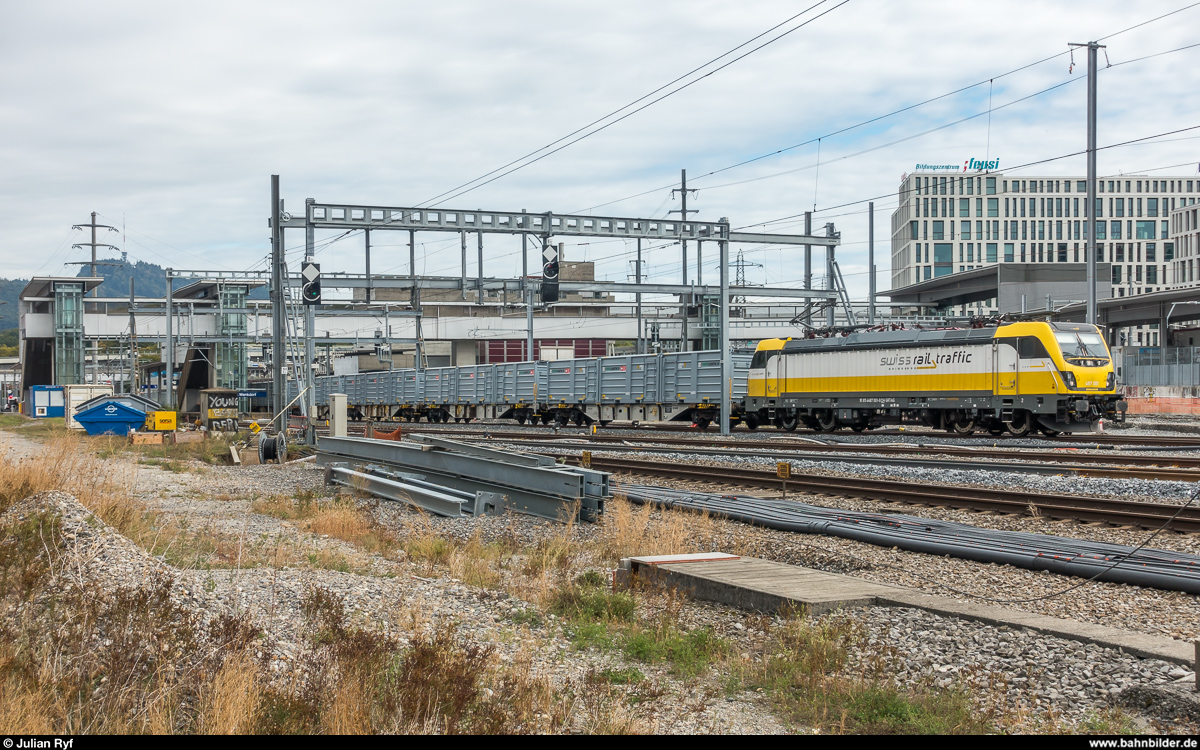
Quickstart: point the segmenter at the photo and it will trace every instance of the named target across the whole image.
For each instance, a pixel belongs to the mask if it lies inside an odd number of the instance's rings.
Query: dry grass
[[[57,490],[71,493],[87,508],[123,535],[137,540],[153,533],[154,516],[140,503],[133,498],[131,492],[137,468],[127,463],[103,461],[85,449],[82,439],[74,435],[66,435],[48,440],[41,453],[14,461],[9,454],[0,459],[0,512],[22,498],[43,492]]]
[[[204,699],[199,726],[200,733],[218,735],[245,734],[254,729],[262,690],[259,675],[259,668],[249,653],[241,652],[228,659],[216,675]]]
[[[599,552],[605,562],[614,564],[622,558],[643,555],[674,554],[714,550],[716,542],[716,524],[706,511],[699,514],[675,510],[658,511],[648,504],[637,505],[617,495],[606,506],[606,511],[601,522],[601,532]]]
[[[362,507],[355,498],[342,496],[323,498],[316,491],[301,491],[292,496],[276,495],[254,500],[251,507],[255,512],[286,520],[298,522],[300,528],[311,533],[342,540],[365,552],[391,559],[399,545],[395,536],[374,517],[373,506]]]

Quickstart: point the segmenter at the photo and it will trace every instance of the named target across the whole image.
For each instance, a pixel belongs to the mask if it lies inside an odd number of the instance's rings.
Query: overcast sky
[[[269,178],[278,173],[289,209],[310,197],[323,201],[398,206],[417,205],[574,131],[747,41],[812,5],[781,0],[545,2],[188,3],[82,2],[7,3],[0,36],[0,277],[72,273],[87,253],[69,246],[86,238],[69,226],[88,221],[91,210],[126,233],[102,235],[137,259],[183,269],[260,269],[268,252]],[[877,262],[881,289],[888,285],[890,218],[900,177],[917,163],[960,163],[969,158],[1000,158],[1002,168],[1079,151],[1085,146],[1086,51],[1063,56],[1008,76],[1009,71],[1181,8],[1187,2],[902,2],[829,0],[735,56],[832,7],[830,13],[590,138],[448,203],[443,208],[576,212],[655,218],[678,206],[668,189],[686,167],[701,220],[727,216],[738,228],[817,208],[816,225],[832,220],[843,234],[839,259],[853,294],[866,294],[867,206],[836,207],[876,197]],[[1200,6],[1105,40],[1100,87],[1100,146],[1199,125],[1200,47],[1128,62],[1200,42]],[[1197,173],[1199,130],[1100,153],[1101,174],[1151,172],[1156,177]],[[598,261],[598,277],[623,281],[631,271],[632,243],[605,241],[585,245],[568,242],[566,258]],[[749,282],[775,284],[801,278],[795,250],[746,247]],[[457,237],[421,234],[417,272],[450,276],[458,273]],[[710,176],[713,171],[813,139],[981,81],[965,92],[812,144]],[[325,270],[362,271],[362,237],[357,234],[325,247],[318,256]],[[518,238],[486,238],[486,275],[514,275],[520,269]],[[407,272],[405,237],[375,235],[374,270]],[[675,281],[680,277],[678,248],[663,248],[647,257],[652,278]],[[1086,169],[1082,155],[1022,171],[1023,175],[1075,175]],[[1064,83],[1060,88],[936,132],[922,133]],[[706,253],[705,280],[716,279],[715,247]],[[800,231],[802,224],[767,224],[774,231]]]

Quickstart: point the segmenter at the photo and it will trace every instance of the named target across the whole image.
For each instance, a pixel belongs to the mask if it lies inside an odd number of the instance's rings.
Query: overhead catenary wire
[[[819,136],[720,168],[699,174],[691,179],[696,181],[785,153],[919,108],[987,84],[991,85],[998,80],[1070,54],[1070,50],[1065,50],[1023,65],[1008,71],[924,100]],[[1200,5],[1200,3],[1194,3],[1102,37],[1098,41],[1109,39]],[[672,187],[673,183],[579,210],[574,213],[585,213],[599,208],[657,192]],[[1125,61],[1109,67],[1116,67],[1192,48],[1200,44],[1194,44]],[[993,110],[989,106],[988,115]],[[729,184],[743,184],[738,182]]]
[[[593,130],[589,129],[648,99],[710,66],[729,55],[797,19],[830,0],[820,0],[808,8],[698,67],[647,94],[547,145],[494,170],[422,202],[418,206],[443,202],[476,189],[534,163],[599,132],[685,89],[807,25],[849,2],[845,0],[772,39],[681,86]],[[571,138],[575,138],[557,148],[549,149]],[[547,152],[530,159],[543,151]]]

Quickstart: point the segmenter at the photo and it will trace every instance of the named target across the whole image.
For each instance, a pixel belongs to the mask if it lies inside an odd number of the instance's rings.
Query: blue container
[[[92,407],[76,414],[74,419],[83,426],[87,433],[94,436],[108,434],[125,436],[141,427],[145,423],[146,413],[116,401],[109,401]]]
[[[64,393],[63,386],[43,385],[35,385],[30,387],[30,393],[33,409],[29,416],[40,418],[65,417],[64,405]]]

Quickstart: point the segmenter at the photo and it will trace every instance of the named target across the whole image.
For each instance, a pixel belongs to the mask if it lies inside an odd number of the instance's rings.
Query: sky
[[[286,207],[298,211],[307,197],[326,202],[664,218],[680,204],[670,191],[686,168],[698,220],[728,217],[734,227],[798,234],[803,210],[840,231],[839,263],[853,298],[862,299],[867,290],[867,200],[875,200],[876,261],[880,290],[889,286],[890,218],[900,177],[918,164],[1000,158],[1002,168],[1076,153],[1086,146],[1086,50],[1068,55],[1068,43],[1101,39],[1098,142],[1104,146],[1200,125],[1200,47],[1173,51],[1200,42],[1200,6],[1184,2],[887,2],[880,0],[629,1],[387,2],[49,2],[7,4],[0,38],[0,278],[73,273],[89,251],[71,246],[88,238],[72,228],[99,212],[99,221],[124,230],[100,235],[133,258],[180,269],[261,270],[269,253],[269,176],[279,173]],[[1099,152],[1100,174],[1197,175],[1199,129]],[[600,119],[698,68],[702,69],[620,114],[654,103],[556,153],[447,201],[431,200]],[[797,284],[802,277],[802,249],[744,245],[749,284]],[[566,259],[596,261],[598,278],[625,281],[632,274],[633,242],[566,239]],[[417,236],[419,274],[458,275],[458,236],[423,233]],[[318,233],[319,261],[325,271],[363,271],[363,236]],[[519,237],[487,236],[484,275],[509,277],[520,273]],[[407,273],[406,234],[375,232],[373,271]],[[645,266],[652,281],[677,282],[682,276],[678,246],[649,249]],[[1009,174],[1047,176],[1084,174],[1084,156],[1073,156]],[[715,246],[705,250],[703,279],[717,279]],[[288,233],[289,260],[300,261],[301,233]]]

